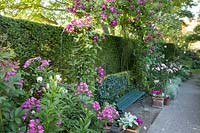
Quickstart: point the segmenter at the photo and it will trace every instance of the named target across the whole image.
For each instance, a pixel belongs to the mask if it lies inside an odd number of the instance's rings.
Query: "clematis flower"
[[[107,5],[103,2],[101,6],[103,8],[101,9],[106,9],[107,7]]]
[[[115,17],[110,23],[111,28],[112,27],[116,27],[118,23],[117,24],[117,19]]]
[[[107,18],[107,16],[105,12],[102,12],[100,15],[103,20],[106,20]]]
[[[115,7],[114,6],[110,6],[110,9],[113,14],[116,13]]]

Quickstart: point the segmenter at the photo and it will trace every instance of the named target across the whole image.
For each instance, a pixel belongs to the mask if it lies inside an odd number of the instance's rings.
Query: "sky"
[[[194,4],[197,4],[197,6],[193,6],[192,8],[188,8],[188,10],[192,12],[195,16],[195,18],[199,16],[197,15],[200,14],[200,0],[192,0],[196,3]]]

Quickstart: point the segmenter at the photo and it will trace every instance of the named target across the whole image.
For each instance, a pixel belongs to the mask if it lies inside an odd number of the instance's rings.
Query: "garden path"
[[[200,133],[200,75],[194,75],[191,79],[181,84],[181,85],[178,96],[177,97],[169,106],[165,106],[157,117],[154,122],[150,127],[148,131],[148,133]]]

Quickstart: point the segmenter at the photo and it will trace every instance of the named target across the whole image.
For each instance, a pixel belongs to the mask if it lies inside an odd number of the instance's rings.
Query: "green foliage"
[[[0,132],[8,132],[25,131],[26,129],[27,128],[23,126],[23,123],[21,117],[24,112],[25,114],[25,111],[21,110],[19,107],[21,101],[25,98],[24,91],[19,86],[19,80],[21,80],[21,73],[17,72],[18,71],[14,69],[18,67],[16,66],[14,66],[12,60],[10,59],[12,56],[12,55],[9,51],[5,51],[4,47],[2,48],[0,48],[0,56],[1,54],[0,61]],[[6,79],[7,72],[9,72],[10,71],[16,71],[16,75],[11,76]]]
[[[62,100],[60,102],[62,103],[60,103],[62,110],[63,115],[62,116],[63,127],[68,131],[73,133],[75,131],[76,127],[79,127],[79,121],[82,117],[82,114],[84,114],[81,102],[78,96],[77,95],[73,95],[76,93],[72,90],[71,86],[70,88],[66,88],[68,89],[68,93],[62,96]]]
[[[60,63],[60,56],[59,52],[60,48],[60,35],[62,31],[62,28],[56,28],[49,25],[40,24],[38,23],[34,23],[22,20],[15,20],[8,18],[0,16],[0,34],[4,34],[7,35],[7,41],[11,43],[11,48],[13,48],[16,54],[16,59],[20,60],[22,64],[23,63],[30,57],[41,56],[42,58],[51,59],[54,64],[58,69],[58,67]],[[71,42],[67,40],[67,37],[63,37],[63,42],[67,42]],[[66,49],[62,50],[65,52]],[[65,60],[61,61],[64,62]],[[64,44],[67,45],[66,43]]]
[[[103,62],[104,66],[105,70],[106,70],[106,74],[116,73],[121,71],[121,54],[122,54],[121,50],[121,46],[125,44],[125,40],[122,39],[122,38],[111,36],[107,36],[106,35],[105,40],[102,41],[100,45],[102,49],[98,51],[98,55],[99,59],[97,61],[97,65],[100,66]]]
[[[181,78],[177,77],[173,79],[172,79],[170,83],[169,81],[166,85],[165,90],[165,94],[168,95],[173,99],[175,99],[176,98],[179,91],[179,87],[181,82]]]
[[[179,16],[182,17],[186,17],[190,18],[194,17],[194,16],[191,11],[186,10],[182,10],[179,12]]]
[[[9,18],[0,16],[0,35],[6,35],[8,43],[10,41],[11,46],[14,50],[16,54],[16,60],[20,60],[21,64],[31,57],[41,56],[41,58],[50,59],[52,63],[52,67],[56,70],[60,69],[67,77],[67,79],[70,79],[70,70],[73,66],[69,65],[73,63],[72,59],[70,62],[71,57],[77,54],[77,50],[81,50],[75,45],[71,36],[64,34],[62,36],[62,42],[63,46],[61,47],[60,44],[61,38],[62,28],[31,22],[26,21],[22,20],[16,20]],[[132,67],[132,63],[133,58],[132,49],[135,48],[135,41],[123,39],[119,37],[110,36],[106,36],[105,40],[103,40],[101,44],[102,49],[98,49],[97,54],[98,56],[97,65],[105,64],[105,69],[107,74],[121,72],[119,71],[130,70]],[[62,48],[62,53],[60,53],[61,48]],[[91,50],[92,53],[96,51]],[[84,49],[81,51],[84,52]],[[130,47],[130,46],[134,46],[134,47]]]
[[[200,34],[200,25],[198,25],[194,28],[194,32],[198,34]]]
[[[55,132],[62,131],[62,128],[56,125],[58,123],[56,122],[61,122],[62,114],[62,106],[60,105],[62,96],[65,94],[61,94],[65,91],[64,88],[58,86],[58,83],[55,77],[50,77],[50,79],[49,83],[46,83],[50,86],[44,90],[44,94],[42,98],[41,99],[41,110],[38,114],[40,115],[38,115],[42,122],[43,127],[44,125],[44,130],[47,132]],[[64,107],[63,109],[65,109]]]
[[[188,35],[186,38],[186,41],[189,42],[195,42],[200,40],[200,35],[198,34],[190,34],[192,35]]]
[[[173,61],[177,59],[179,52],[178,54],[178,50],[175,44],[171,43],[164,43],[160,45],[162,46],[160,47],[163,47],[162,52],[165,56],[166,59],[170,61]]]

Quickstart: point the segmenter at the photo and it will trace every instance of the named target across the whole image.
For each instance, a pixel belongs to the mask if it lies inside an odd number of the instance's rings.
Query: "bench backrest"
[[[117,77],[119,76],[113,76],[112,75],[108,76],[103,82],[102,85],[98,88],[98,92],[97,92],[99,99],[100,104],[102,105],[105,101],[110,103],[114,103],[116,99],[123,95],[128,89],[128,76],[125,75],[121,76]]]

